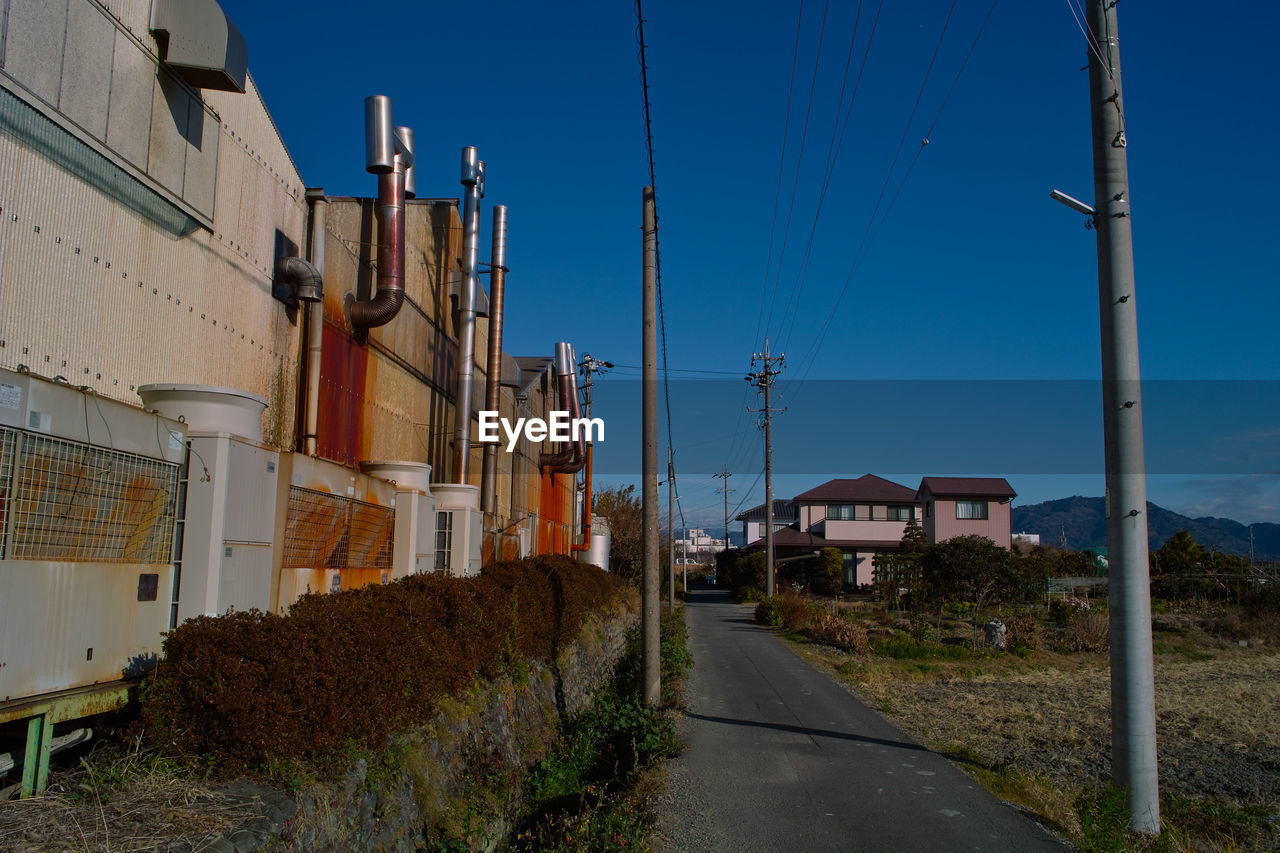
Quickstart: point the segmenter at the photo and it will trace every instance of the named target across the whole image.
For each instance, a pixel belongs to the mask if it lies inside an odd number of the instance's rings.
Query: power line
[[[844,284],[830,310],[818,335],[802,359],[803,371],[799,382],[803,382],[807,377],[838,309],[854,278],[879,234],[932,135],[995,10],[998,0],[993,0],[952,81],[915,155],[878,224],[876,220],[878,209],[891,178],[904,142],[935,63],[955,7],[953,2],[924,78],[898,148],[881,190],[881,194],[872,213]]]
[[[846,110],[843,103],[844,93],[847,87],[849,69],[860,24],[863,4],[860,0],[843,77],[840,95],[837,101],[836,119],[833,128],[823,180],[804,255],[778,330],[784,350],[788,343],[800,310],[801,300],[818,224],[851,117],[884,5],[884,0],[879,3],[860,64],[857,78]],[[844,114],[843,126],[839,121],[842,110]]]
[[[764,314],[764,306],[768,289],[769,271],[772,265],[772,254],[776,229],[777,213],[784,169],[793,95],[804,6],[803,0],[801,1],[797,19],[787,103],[784,121],[784,130],[780,156],[771,224],[769,233],[770,237],[762,285],[761,298],[756,329],[752,340],[759,338]]]
[[[649,179],[649,185],[652,189],[653,199],[655,235],[655,274],[657,305],[663,372],[663,390],[669,452],[669,459],[674,456],[674,447],[669,382],[669,362],[665,329],[665,318],[660,255],[660,242],[657,238],[659,223],[657,199],[658,195],[654,157],[649,86],[647,79],[647,64],[643,25],[644,21],[641,0],[635,0],[635,9],[637,21],[636,34],[639,45],[639,59],[644,113],[644,122]]]
[[[766,323],[766,329],[771,325],[781,273],[784,265],[789,235],[807,139],[807,135],[812,109],[829,10],[829,0],[826,0],[818,40],[805,118],[792,186],[787,218],[770,300],[770,306]]]

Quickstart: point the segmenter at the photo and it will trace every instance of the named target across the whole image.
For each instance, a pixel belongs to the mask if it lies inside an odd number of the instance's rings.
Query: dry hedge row
[[[162,662],[144,686],[141,723],[152,742],[167,751],[200,756],[230,773],[252,770],[274,774],[291,772],[302,762],[342,761],[354,748],[379,749],[391,734],[430,718],[441,697],[461,691],[477,676],[492,677],[528,658],[549,660],[576,637],[589,613],[608,603],[619,589],[616,579],[594,567],[555,555],[494,564],[476,578],[464,579],[437,574],[415,575],[390,584],[301,598],[285,616],[255,611],[191,619],[167,635]]]

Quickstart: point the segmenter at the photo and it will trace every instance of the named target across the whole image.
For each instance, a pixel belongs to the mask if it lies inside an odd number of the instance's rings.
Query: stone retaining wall
[[[610,678],[625,649],[627,633],[637,621],[638,607],[633,596],[588,622],[576,643],[562,653],[554,664],[535,662],[518,675],[476,685],[468,696],[446,700],[435,718],[419,730],[395,739],[381,755],[359,760],[339,781],[313,784],[298,792],[289,792],[246,781],[231,782],[222,792],[258,815],[243,826],[200,847],[214,853],[247,853],[265,848],[283,851],[406,851],[424,848],[427,836],[465,838],[473,849],[492,849],[510,830],[519,814],[522,781],[527,770],[546,755],[563,722],[588,707],[595,690]],[[190,849],[186,844],[170,846],[173,853]]]

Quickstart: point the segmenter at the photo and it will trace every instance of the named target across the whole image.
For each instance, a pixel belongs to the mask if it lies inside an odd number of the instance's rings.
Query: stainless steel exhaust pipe
[[[459,307],[459,352],[458,391],[456,403],[455,459],[454,470],[456,484],[468,484],[470,476],[471,419],[474,386],[475,348],[475,326],[478,283],[478,254],[480,202],[484,194],[485,164],[479,160],[476,147],[469,146],[462,149],[461,183],[466,189],[463,201],[463,246],[462,261],[463,283],[461,303]]]
[[[503,331],[503,312],[506,265],[507,233],[507,206],[497,204],[493,209],[488,347],[486,369],[485,410],[498,411],[500,404]],[[481,489],[481,510],[491,516],[496,510],[497,468],[497,444],[486,444],[483,453]],[[500,558],[495,543],[495,559]]]

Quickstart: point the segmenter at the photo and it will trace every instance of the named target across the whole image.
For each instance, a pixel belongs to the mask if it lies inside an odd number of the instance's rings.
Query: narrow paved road
[[[732,603],[725,593],[697,591],[686,608],[691,649],[695,662],[687,690],[688,708],[681,732],[689,749],[670,765],[670,785],[660,808],[661,849],[673,851],[1014,851],[1059,851],[1067,848],[1040,826],[990,794],[950,762],[915,743],[830,678],[796,656],[781,641],[753,623],[750,608]]]

